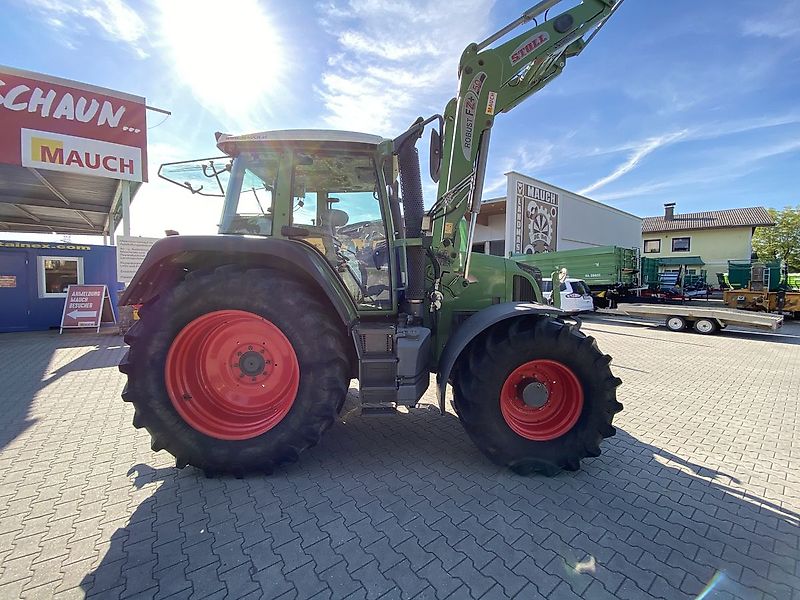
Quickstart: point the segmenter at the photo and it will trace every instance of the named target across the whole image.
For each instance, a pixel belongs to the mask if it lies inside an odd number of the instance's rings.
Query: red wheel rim
[[[510,428],[520,436],[533,441],[546,441],[555,439],[565,434],[575,425],[582,411],[584,400],[583,390],[578,379],[571,369],[557,361],[541,359],[527,362],[521,365],[510,374],[502,386],[500,397],[500,406],[503,417]],[[523,395],[529,385],[529,401],[535,400],[537,405],[533,406],[526,403]]]
[[[238,310],[221,310],[205,314],[188,323],[175,338],[168,352],[165,369],[166,388],[174,408],[191,427],[211,437],[227,440],[244,440],[260,435],[277,425],[291,409],[299,386],[300,370],[296,355],[290,342],[277,326],[256,314]]]

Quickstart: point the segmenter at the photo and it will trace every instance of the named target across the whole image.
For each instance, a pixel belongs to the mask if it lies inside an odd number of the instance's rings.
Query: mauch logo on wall
[[[468,161],[472,159],[471,154],[475,131],[475,119],[477,112],[479,99],[483,85],[486,79],[486,74],[480,71],[472,80],[468,89],[464,97],[463,106],[461,117],[461,143],[464,156]]]
[[[62,134],[26,129],[21,129],[21,149],[22,165],[28,167],[93,175],[133,181],[142,181],[142,160],[140,148]]]
[[[557,193],[518,181],[516,185],[516,203],[515,252],[529,254],[554,251],[557,249],[558,199]]]

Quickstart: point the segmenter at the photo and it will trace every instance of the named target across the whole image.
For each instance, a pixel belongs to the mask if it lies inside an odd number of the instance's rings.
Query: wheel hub
[[[256,314],[237,310],[223,310],[204,314],[187,324],[174,339],[168,353],[165,369],[165,383],[172,405],[188,425],[212,437],[230,440],[248,439],[262,434],[277,425],[291,409],[298,390],[300,375],[297,358],[290,342],[277,326]]]
[[[548,441],[560,437],[570,431],[580,418],[584,405],[583,387],[572,369],[560,362],[547,359],[536,359],[522,364],[511,372],[502,386],[500,396],[500,409],[506,424],[518,435],[531,441]]]
[[[546,386],[542,383],[538,381],[533,381],[524,386],[522,390],[522,398],[525,405],[532,408],[541,408],[549,401],[549,393]]]
[[[265,360],[262,355],[254,351],[249,351],[244,353],[239,360],[239,369],[246,375],[250,375],[267,374],[264,372]]]

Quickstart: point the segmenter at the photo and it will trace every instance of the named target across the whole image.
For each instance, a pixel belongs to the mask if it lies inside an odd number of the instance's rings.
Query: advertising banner
[[[146,134],[146,106],[143,98],[75,82],[0,66],[0,163],[136,181],[147,181]]]
[[[529,254],[553,251],[557,250],[557,240],[559,205],[558,193],[516,180],[515,216],[514,233],[514,252]]]
[[[102,322],[116,322],[106,285],[69,285],[67,291],[62,317],[60,333],[67,328],[95,328],[98,332]]]

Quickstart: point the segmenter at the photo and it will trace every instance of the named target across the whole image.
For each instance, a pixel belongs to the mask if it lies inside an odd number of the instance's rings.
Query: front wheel
[[[521,317],[497,324],[480,336],[467,348],[458,363],[453,378],[454,403],[463,425],[473,441],[494,463],[507,466],[521,475],[537,472],[552,476],[562,470],[578,470],[581,458],[599,456],[601,439],[614,435],[613,416],[623,408],[616,398],[616,388],[622,382],[609,371],[610,357],[600,352],[594,340],[574,328],[559,321],[534,317]]]

